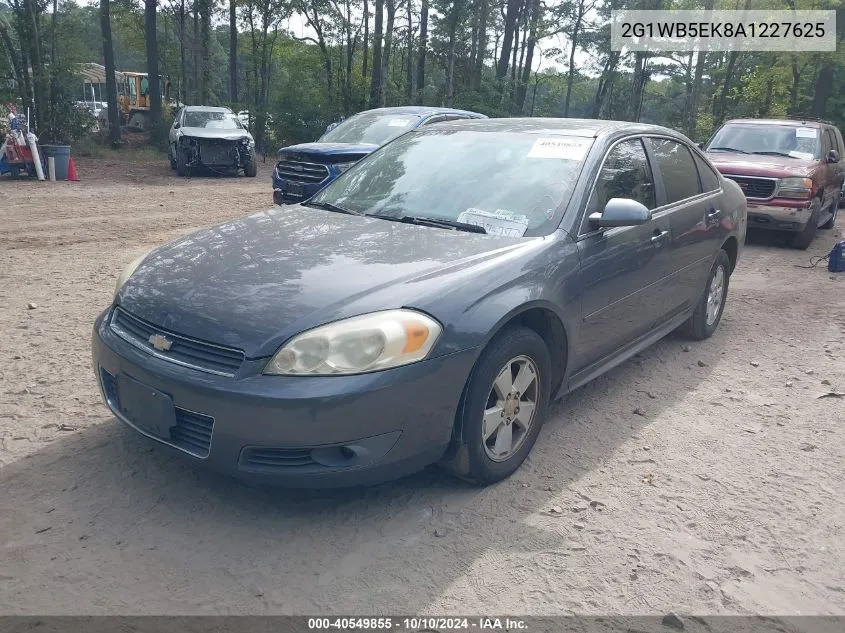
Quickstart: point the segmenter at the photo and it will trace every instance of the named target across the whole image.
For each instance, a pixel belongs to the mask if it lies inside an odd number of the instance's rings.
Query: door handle
[[[719,209],[711,208],[707,213],[707,219],[710,221],[716,221],[720,219],[721,215],[721,210]]]
[[[669,232],[668,230],[662,230],[656,229],[651,237],[651,241],[655,246],[660,247],[667,238],[668,238]]]

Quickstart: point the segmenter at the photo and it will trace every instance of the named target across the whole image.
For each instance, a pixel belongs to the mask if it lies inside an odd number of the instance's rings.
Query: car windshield
[[[419,116],[411,114],[386,114],[382,112],[365,112],[352,117],[341,123],[322,137],[319,142],[334,143],[367,144],[382,145],[413,128],[420,120]]]
[[[819,159],[821,153],[819,128],[796,125],[770,125],[733,123],[724,125],[709,143],[707,150],[720,152],[735,151],[748,154],[781,155],[802,159]]]
[[[481,226],[487,234],[527,236],[545,235],[553,231],[559,222],[561,214],[570,197],[593,139],[569,136],[543,136],[514,132],[428,130],[413,133],[398,139],[363,160],[313,198],[312,202],[335,206],[356,213],[393,219],[425,219]]]
[[[234,114],[225,112],[203,111],[185,112],[184,127],[191,127],[211,129],[233,130],[242,129],[242,125]]]

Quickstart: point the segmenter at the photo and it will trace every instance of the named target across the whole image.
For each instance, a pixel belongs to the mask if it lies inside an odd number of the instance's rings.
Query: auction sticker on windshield
[[[817,130],[814,128],[795,128],[795,136],[798,138],[813,138],[813,139],[817,137]]]
[[[470,208],[458,215],[457,221],[464,223],[482,227],[490,235],[517,237],[522,237],[528,228],[530,219],[522,215],[516,215],[500,210],[491,213],[480,209]]]
[[[406,127],[410,125],[411,121],[410,119],[393,118],[395,119],[390,119],[388,123],[388,127]]]
[[[549,138],[540,138],[535,141],[531,149],[527,155],[527,158],[545,158],[569,160],[582,160],[592,142],[592,139],[578,138],[553,137]]]

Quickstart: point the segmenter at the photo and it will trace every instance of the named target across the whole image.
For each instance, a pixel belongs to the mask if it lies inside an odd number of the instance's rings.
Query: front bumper
[[[331,182],[336,176],[332,175],[319,183],[313,183],[293,182],[279,176],[278,172],[275,168],[272,173],[273,199],[275,204],[287,204],[298,203],[308,199],[317,193]]]
[[[772,230],[799,232],[803,230],[810,218],[811,212],[808,202],[798,202],[795,206],[777,205],[769,203],[757,203],[747,200],[748,229],[758,228]]]
[[[108,325],[109,309],[96,320],[92,340],[93,363],[103,398],[117,418],[143,434],[173,448],[191,460],[242,479],[296,487],[335,487],[376,483],[409,474],[441,459],[448,446],[461,393],[476,356],[473,349],[399,368],[355,376],[321,377],[264,376],[259,373],[266,359],[248,361],[251,370],[246,377],[232,378],[185,368],[142,351],[117,336]],[[151,431],[159,421],[152,419],[133,424],[122,410],[117,383],[118,377],[128,378],[169,397],[176,409],[176,424],[166,433]],[[187,432],[190,443],[183,442]]]

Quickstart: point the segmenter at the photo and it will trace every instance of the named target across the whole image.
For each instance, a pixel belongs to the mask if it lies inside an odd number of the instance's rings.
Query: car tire
[[[174,146],[170,146],[169,154],[169,158],[170,166],[172,170],[176,170],[177,168],[177,163],[175,158],[174,157],[175,150]]]
[[[820,212],[821,201],[818,199],[814,199],[811,205],[812,210],[810,216],[806,225],[802,231],[790,236],[787,241],[787,245],[791,248],[802,250],[806,250],[815,238],[818,228],[818,223]]]
[[[244,168],[244,172],[245,176],[250,177],[257,177],[257,158],[255,150],[250,150],[248,156],[247,164]]]
[[[455,423],[455,436],[453,445],[440,465],[452,474],[478,485],[488,485],[506,478],[518,469],[530,452],[538,436],[547,411],[550,395],[551,360],[548,348],[542,338],[534,331],[523,327],[512,327],[497,335],[483,351],[473,369],[466,385]]]
[[[730,259],[724,250],[720,250],[712,266],[704,289],[692,315],[681,328],[683,333],[697,340],[703,340],[709,338],[715,331],[719,325],[727,297],[731,271]]]
[[[838,200],[834,200],[831,205],[831,216],[829,220],[823,224],[820,228],[824,230],[828,230],[833,229],[836,221],[840,204]]]
[[[176,155],[176,167],[177,175],[183,177],[188,176],[189,172],[189,168],[187,164],[185,152],[177,148]]]

